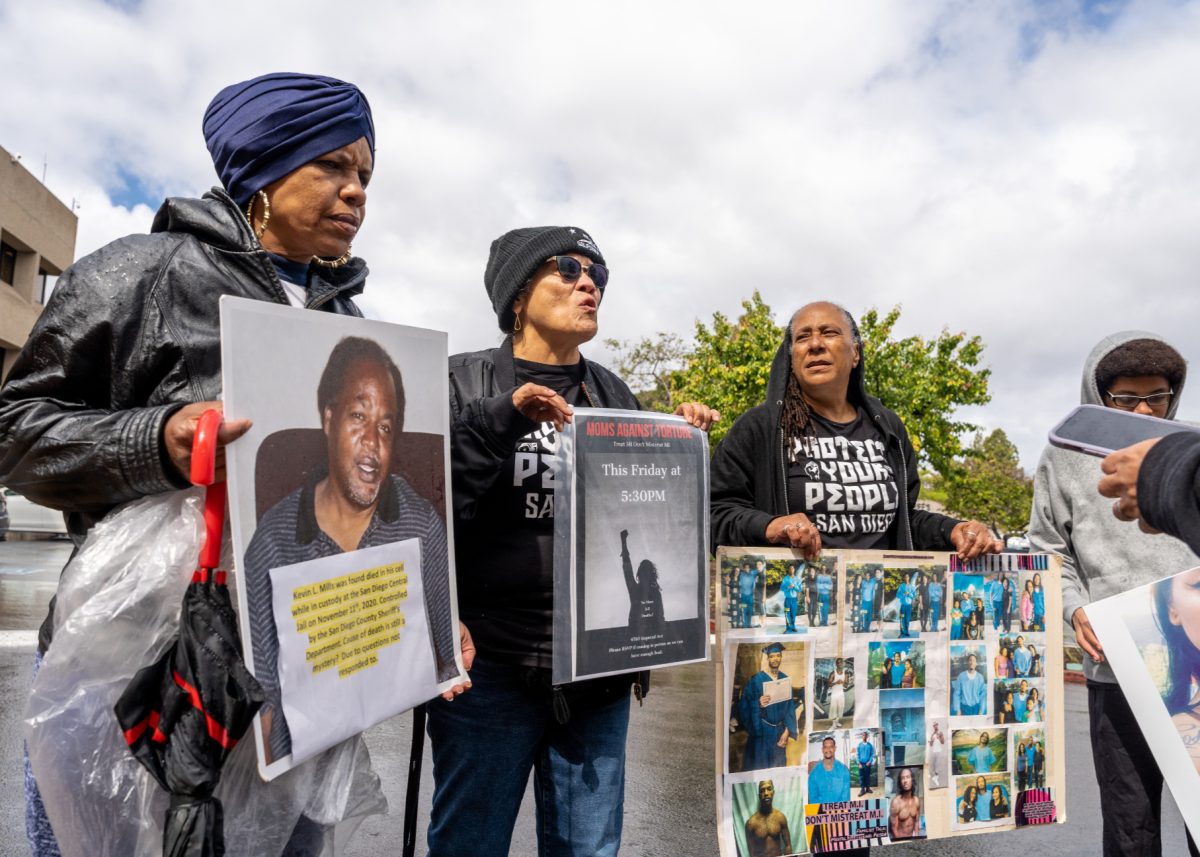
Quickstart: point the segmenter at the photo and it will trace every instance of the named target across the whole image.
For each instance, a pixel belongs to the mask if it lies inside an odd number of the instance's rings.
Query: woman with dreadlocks
[[[959,520],[916,508],[920,485],[915,451],[900,417],[864,392],[862,344],[856,322],[843,307],[822,301],[800,308],[793,316],[771,369],[766,402],[749,410],[735,423],[715,452],[711,474],[713,545],[753,546],[771,544],[791,546],[809,558],[828,548],[954,550],[965,560],[1003,549],[982,523]]]

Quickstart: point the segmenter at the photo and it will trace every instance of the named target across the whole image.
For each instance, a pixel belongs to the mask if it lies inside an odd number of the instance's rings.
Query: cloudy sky
[[[373,317],[448,330],[452,351],[486,347],[499,339],[481,279],[490,240],[514,226],[553,223],[580,225],[593,234],[615,271],[602,316],[602,336],[630,339],[668,330],[688,337],[696,320],[736,310],[756,288],[782,319],[804,301],[829,297],[855,311],[902,304],[901,333],[933,334],[944,327],[982,335],[992,373],[993,403],[969,413],[978,423],[1007,430],[1032,468],[1049,427],[1077,400],[1082,357],[1101,336],[1132,326],[1161,332],[1198,366],[1196,275],[1200,251],[1200,2],[827,3],[467,2],[117,2],[0,0],[0,79],[5,80],[0,142],[65,201],[79,203],[78,256],[128,232],[145,231],[164,195],[196,195],[216,182],[199,127],[206,104],[222,86],[269,71],[312,71],[352,80],[366,92],[374,109],[379,147],[365,226],[354,247],[373,269],[364,305]],[[1200,419],[1200,391],[1180,409],[1182,418]],[[588,356],[610,359],[597,344]]]

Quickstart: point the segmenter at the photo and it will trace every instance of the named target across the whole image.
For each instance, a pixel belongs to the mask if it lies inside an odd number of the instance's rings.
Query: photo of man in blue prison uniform
[[[759,569],[751,569],[748,563],[743,563],[743,567],[738,575],[737,583],[739,600],[739,628],[750,628],[755,596],[755,591],[760,573]]]
[[[986,787],[986,779],[982,776],[978,776],[976,780],[977,795],[975,804],[976,808],[976,821],[991,821],[989,791]]]
[[[931,578],[928,587],[928,592],[931,620],[931,627],[933,632],[938,632],[938,623],[942,608],[943,588],[942,584],[938,582],[936,578]]]
[[[999,630],[1003,616],[1004,587],[1002,579],[992,579],[987,584],[986,589],[989,600],[990,600],[993,613],[993,630]]]
[[[900,604],[900,637],[910,637],[910,625],[916,593],[910,577],[905,579],[898,590],[898,597]]]
[[[986,692],[987,682],[984,676],[977,669],[977,656],[971,653],[968,657],[968,667],[956,677],[953,683],[951,714],[957,716],[964,716],[986,714]]]
[[[797,633],[795,625],[798,613],[799,605],[798,596],[802,586],[796,574],[796,565],[791,565],[788,569],[781,583],[780,590],[784,597],[784,604],[786,625],[785,633]]]
[[[989,745],[990,737],[987,732],[983,732],[980,736],[979,744],[972,748],[967,757],[972,772],[981,773],[989,772],[996,761],[995,755]]]
[[[904,665],[905,662],[903,653],[897,653],[893,660],[890,670],[890,679],[892,688],[901,688],[905,670]]]
[[[817,576],[817,592],[819,601],[820,621],[820,626],[827,626],[829,616],[831,596],[833,587],[833,578],[822,566],[822,570]]]
[[[743,771],[786,766],[786,745],[788,738],[797,738],[797,713],[794,699],[790,694],[786,701],[773,703],[763,694],[766,682],[789,678],[780,668],[784,646],[778,642],[769,644],[762,649],[767,658],[767,669],[757,673],[746,684],[739,699],[738,718],[747,733],[747,741],[743,756]]]
[[[876,757],[874,747],[870,742],[868,732],[862,732],[861,741],[856,748],[856,754],[859,766],[860,776],[860,789],[858,796],[863,796],[872,792],[874,762]]]
[[[808,779],[808,803],[833,803],[850,801],[850,773],[847,766],[835,758],[836,742],[833,737],[826,737],[822,742],[822,760],[810,771]]]
[[[1012,655],[1015,672],[1017,676],[1028,676],[1032,665],[1032,656],[1024,644],[1024,638],[1019,636],[1014,644]]]
[[[1018,691],[1014,695],[1014,707],[1017,721],[1022,723],[1027,722],[1028,718],[1027,707],[1027,701],[1030,693],[1027,681],[1023,679],[1020,683]]]
[[[875,594],[878,581],[873,575],[869,575],[861,581],[861,595],[859,625],[858,631],[870,632],[873,614]]]

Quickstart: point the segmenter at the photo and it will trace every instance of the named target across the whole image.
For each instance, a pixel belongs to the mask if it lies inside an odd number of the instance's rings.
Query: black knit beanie
[[[560,226],[543,226],[519,228],[509,231],[492,242],[488,261],[484,276],[484,284],[497,316],[501,331],[510,332],[514,321],[512,306],[518,293],[543,263],[551,256],[579,253],[600,264],[606,264],[603,256],[589,234],[580,228]]]

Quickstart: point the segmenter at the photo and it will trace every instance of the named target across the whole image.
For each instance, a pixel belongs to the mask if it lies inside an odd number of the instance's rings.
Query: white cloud
[[[1164,333],[1196,363],[1191,321],[1197,317],[1200,201],[1200,8],[1194,3],[1131,3],[1102,28],[1079,19],[1072,5],[916,4],[538,3],[172,3],[150,0],[127,11],[81,0],[36,4],[0,0],[0,72],[7,82],[0,145],[49,162],[48,183],[61,198],[82,200],[78,253],[150,224],[148,208],[120,209],[105,192],[130,173],[153,194],[197,194],[215,181],[199,130],[205,104],[223,85],[274,69],[309,70],[353,80],[369,94],[378,126],[378,159],[368,218],[357,248],[374,272],[364,301],[372,315],[449,330],[454,350],[485,347],[499,338],[481,283],[488,244],[508,227],[552,222],[582,225],[594,234],[615,272],[603,319],[603,335],[629,339],[665,329],[688,335],[694,319],[733,311],[757,287],[780,315],[815,297],[832,297],[854,310],[903,303],[902,333],[965,329],[985,337],[994,399],[973,418],[1008,430],[1032,467],[1049,426],[1076,400],[1081,362],[1095,340],[1117,328],[1144,327]]]

